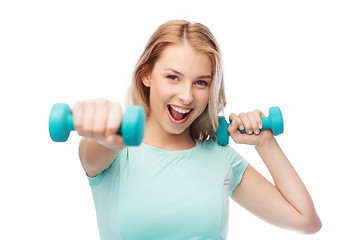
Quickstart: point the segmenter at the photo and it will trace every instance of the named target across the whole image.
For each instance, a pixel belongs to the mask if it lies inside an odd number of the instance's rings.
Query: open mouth
[[[181,108],[174,105],[168,105],[168,111],[170,116],[169,117],[171,116],[170,120],[175,123],[181,123],[185,122],[189,115],[193,109],[189,108]]]

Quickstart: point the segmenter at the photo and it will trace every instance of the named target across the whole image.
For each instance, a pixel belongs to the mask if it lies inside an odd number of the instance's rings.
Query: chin
[[[185,134],[188,132],[190,133],[190,127],[193,122],[196,119],[188,119],[186,123],[181,126],[177,125],[172,124],[174,123],[168,122],[168,123],[165,129],[168,133],[176,135],[180,135]]]
[[[166,127],[166,131],[171,134],[178,135],[184,134],[189,128],[189,131],[190,131],[189,127],[190,127],[191,123],[189,126],[185,126],[181,127],[168,126]]]

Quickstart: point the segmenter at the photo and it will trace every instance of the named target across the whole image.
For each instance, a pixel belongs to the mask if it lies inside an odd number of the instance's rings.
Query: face
[[[197,52],[190,46],[185,43],[180,45],[171,45],[165,48],[150,74],[143,77],[143,82],[145,86],[150,87],[150,115],[147,120],[151,124],[156,124],[162,130],[171,134],[190,134],[189,126],[204,110],[208,103],[209,99],[212,69],[211,60],[206,54]]]

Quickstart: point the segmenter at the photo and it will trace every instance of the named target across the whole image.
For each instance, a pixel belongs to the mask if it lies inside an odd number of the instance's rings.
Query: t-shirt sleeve
[[[232,178],[233,180],[230,186],[230,189],[229,196],[231,196],[234,190],[238,185],[241,181],[244,173],[248,165],[248,163],[245,158],[241,156],[238,152],[228,145],[228,146],[223,147],[224,153],[230,164],[232,174]]]
[[[121,151],[114,160],[110,166],[94,177],[91,177],[87,176],[89,183],[92,188],[99,186],[106,178],[114,178],[118,176],[120,169],[120,159],[122,154],[124,154],[124,151]]]

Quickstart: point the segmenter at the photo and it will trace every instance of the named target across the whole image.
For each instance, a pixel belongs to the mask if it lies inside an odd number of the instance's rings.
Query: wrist
[[[261,138],[259,140],[255,146],[255,147],[257,150],[261,149],[272,148],[277,145],[277,142],[275,138],[272,133],[270,134],[268,134],[268,135]]]
[[[108,149],[110,151],[114,151],[118,152],[122,150],[126,146],[123,141],[119,142],[119,140],[117,138],[113,137],[107,137],[109,138],[102,140],[96,142],[103,147]]]

